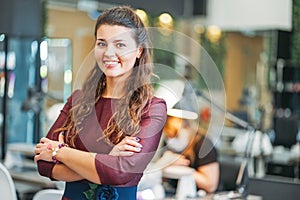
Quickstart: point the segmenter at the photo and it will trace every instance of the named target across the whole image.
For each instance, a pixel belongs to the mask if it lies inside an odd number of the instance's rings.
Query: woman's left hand
[[[120,143],[116,144],[110,152],[109,155],[116,156],[131,156],[135,153],[141,152],[142,146],[139,142],[140,142],[140,138],[136,137],[130,137],[128,136],[124,138]]]
[[[35,162],[39,160],[43,160],[45,161],[52,162],[52,156],[53,148],[58,148],[58,145],[61,143],[58,141],[54,141],[47,138],[43,137],[40,141],[36,146],[34,153],[35,153],[34,160]]]

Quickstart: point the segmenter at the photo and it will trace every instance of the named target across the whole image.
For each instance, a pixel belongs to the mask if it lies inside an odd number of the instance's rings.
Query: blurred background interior
[[[215,64],[222,79],[223,87],[209,88],[211,92],[224,97],[224,101],[216,103],[222,103],[221,115],[226,113],[235,117],[254,128],[252,140],[247,136],[249,130],[227,117],[219,135],[208,132],[217,147],[222,174],[233,174],[230,186],[223,190],[235,190],[237,171],[227,167],[226,163],[236,163],[240,166],[241,161],[247,157],[249,170],[246,190],[251,194],[261,196],[265,199],[281,199],[285,198],[294,199],[299,196],[300,180],[299,168],[300,153],[300,1],[296,0],[228,0],[224,1],[212,0],[154,0],[150,1],[118,0],[0,0],[0,7],[0,148],[1,163],[5,165],[11,175],[18,199],[32,199],[36,192],[45,189],[61,188],[60,183],[52,182],[39,176],[32,160],[35,143],[45,134],[57,116],[63,104],[72,91],[72,85],[83,61],[93,48],[94,40],[93,32],[95,21],[103,9],[116,5],[125,4],[132,6],[149,27],[159,27],[179,32],[203,47]],[[194,50],[183,41],[174,39],[166,32],[162,32],[161,42],[172,46],[180,55],[161,49],[154,49],[154,61],[172,68],[190,78],[200,92],[208,89],[199,73],[193,73],[187,66],[191,63],[194,67],[201,64],[201,53]],[[206,128],[210,126],[213,133],[214,125],[206,121],[211,115],[212,104],[199,96],[199,127]],[[252,143],[250,150],[244,150],[248,143]]]

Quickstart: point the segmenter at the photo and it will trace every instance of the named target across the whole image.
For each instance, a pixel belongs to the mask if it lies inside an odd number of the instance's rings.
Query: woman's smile
[[[105,68],[109,69],[117,67],[120,63],[119,61],[115,60],[105,60],[103,61]]]
[[[133,37],[131,29],[123,26],[102,24],[97,31],[95,49],[94,54],[95,52],[95,57],[100,68],[105,74],[107,78],[115,78],[120,77],[132,71],[134,65],[142,50],[142,49],[138,47],[134,38]]]

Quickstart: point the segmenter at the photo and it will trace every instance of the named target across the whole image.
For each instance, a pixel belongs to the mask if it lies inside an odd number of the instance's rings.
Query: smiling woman
[[[140,58],[143,49],[138,47],[131,33],[131,28],[115,25],[116,26],[107,25],[103,25],[98,28],[96,37],[95,52],[94,50],[97,63],[100,68],[106,75],[107,81],[111,81],[116,79],[118,77],[120,78],[127,73],[132,70],[136,60]],[[119,86],[118,89],[123,90]],[[112,94],[106,94],[109,95],[114,95]]]
[[[153,157],[158,146],[164,124],[166,120],[166,106],[165,101],[153,96],[153,89],[150,81],[152,74],[152,67],[149,49],[149,39],[147,31],[142,21],[130,7],[122,6],[105,10],[97,20],[95,30],[95,44],[94,53],[96,64],[85,81],[81,90],[76,90],[67,101],[58,118],[46,136],[36,145],[35,156],[40,174],[53,179],[66,181],[66,185],[63,199],[74,199],[78,200],[91,199],[107,199],[130,200],[136,199],[137,186],[147,165]]]

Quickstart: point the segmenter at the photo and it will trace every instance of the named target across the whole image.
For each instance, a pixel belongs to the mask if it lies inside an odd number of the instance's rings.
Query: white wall
[[[274,29],[285,30],[289,31],[292,27],[292,0],[208,0],[208,6],[207,25],[215,25],[219,26],[223,30],[233,31],[262,30],[269,30]]]

